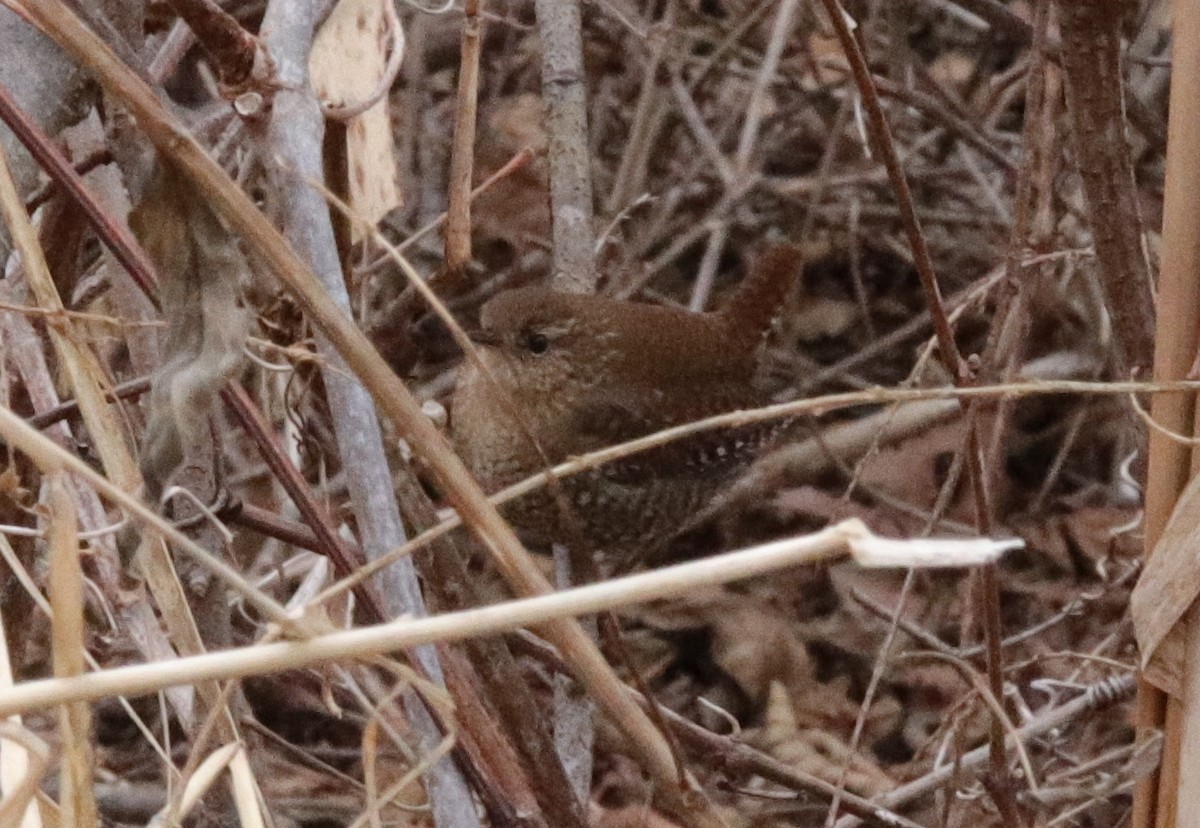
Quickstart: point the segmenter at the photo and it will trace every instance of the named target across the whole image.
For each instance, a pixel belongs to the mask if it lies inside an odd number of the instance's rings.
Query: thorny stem
[[[141,247],[110,219],[80,178],[78,172],[59,152],[54,144],[20,109],[13,106],[4,89],[0,86],[0,116],[6,119],[11,115],[19,133],[32,153],[42,162],[54,181],[64,188],[94,224],[99,238],[115,253],[149,300],[157,305],[156,276],[152,264]],[[343,545],[335,533],[330,539],[328,530],[322,533],[322,522],[315,513],[306,512],[302,502],[305,490],[293,491],[286,474],[279,473],[279,479],[294,497],[313,532],[308,543],[315,545],[329,557],[344,578],[358,564],[348,565],[358,553],[334,554],[331,550]],[[78,401],[72,399],[28,419],[34,428],[43,429],[80,411]],[[261,422],[255,423],[256,409],[242,390],[231,386],[223,390],[223,395],[244,422],[261,426]],[[137,396],[149,390],[151,379],[143,376],[118,385],[106,393],[106,400],[113,401]],[[376,599],[374,605],[362,593],[359,598],[369,607],[374,606],[377,620],[384,620]],[[253,432],[252,425],[247,425],[257,443],[259,437],[269,438],[265,431]]]
[[[21,110],[6,88],[0,85],[0,118],[13,132],[42,168],[67,191],[86,213],[90,221],[99,228],[114,228],[114,232],[100,233],[101,237],[115,256],[157,308],[155,270],[140,247],[127,243],[128,237],[116,231],[113,220],[87,191],[82,179],[73,166],[41,128]]]
[[[243,388],[231,383],[221,391],[222,398],[256,446],[263,460],[292,500],[312,533],[321,553],[330,560],[339,577],[345,577],[363,564],[362,551],[352,547],[340,537],[312,495],[303,477],[281,448],[258,408]],[[368,582],[357,587],[355,594],[375,621],[380,622],[388,618],[381,600]]]
[[[156,283],[153,266],[144,252],[121,228],[113,224],[96,202],[72,167],[40,132],[19,110],[12,108],[14,123],[29,126],[27,130],[13,130],[30,144],[30,150],[46,167],[52,176],[67,188],[69,194],[78,202],[95,225],[99,235],[115,253],[150,300],[155,301]],[[456,826],[478,824],[470,822],[449,822],[445,824]],[[375,612],[380,612],[377,598],[374,603],[366,602],[367,607],[375,606]],[[319,521],[312,526],[320,538]],[[401,535],[385,545],[390,546],[402,539]],[[0,108],[3,104],[4,90],[0,89]],[[460,801],[469,802],[468,792]],[[9,110],[2,109],[0,116],[8,114]],[[340,558],[331,556],[336,565]]]
[[[250,79],[257,53],[261,47],[257,38],[243,28],[236,19],[212,0],[170,0],[171,7],[188,25],[215,66],[223,84],[230,87],[237,87]]]

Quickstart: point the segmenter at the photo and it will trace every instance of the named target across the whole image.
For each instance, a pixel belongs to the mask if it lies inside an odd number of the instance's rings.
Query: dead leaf
[[[1130,608],[1146,678],[1169,694],[1178,695],[1182,692],[1179,680],[1182,670],[1186,630],[1180,622],[1200,592],[1200,567],[1197,560],[1197,551],[1200,547],[1200,476],[1195,476],[1180,496],[1170,519],[1131,595]]]
[[[894,786],[893,781],[878,765],[861,753],[851,751],[848,745],[829,732],[815,728],[801,728],[791,698],[781,683],[773,682],[770,689],[765,725],[757,739],[763,749],[784,763],[834,784],[842,777],[842,767],[846,766],[845,783],[847,790],[869,797],[885,792]]]
[[[313,87],[322,100],[337,105],[352,105],[370,97],[383,77],[395,49],[404,50],[403,32],[398,21],[388,24],[384,0],[340,0],[315,38],[309,61]],[[369,223],[374,224],[393,209],[404,204],[399,185],[388,95],[383,94],[375,105],[347,121],[347,141],[351,208]],[[363,228],[356,222],[352,231],[356,240],[362,237]],[[396,26],[394,36],[388,33],[392,26]]]
[[[798,635],[794,624],[778,615],[744,602],[738,602],[725,608],[713,620],[712,656],[715,662],[734,679],[751,699],[763,699],[772,684],[781,682],[788,688],[810,684],[814,679],[807,650]]]
[[[481,236],[501,239],[520,249],[535,241],[548,239],[550,234],[549,182],[546,155],[548,140],[543,124],[543,105],[540,96],[531,93],[495,100],[482,109],[476,147],[475,185],[477,185],[499,170],[525,147],[534,151],[533,160],[494,184],[474,200],[472,212],[476,232]]]
[[[161,281],[160,296],[168,328],[163,347],[164,361],[155,375],[150,396],[150,414],[141,459],[142,471],[154,499],[184,458],[185,447],[192,443],[205,425],[213,397],[243,361],[243,346],[248,332],[249,316],[241,301],[242,280],[249,270],[246,260],[215,213],[170,164],[160,161],[141,201],[130,216],[130,224],[158,270]]]

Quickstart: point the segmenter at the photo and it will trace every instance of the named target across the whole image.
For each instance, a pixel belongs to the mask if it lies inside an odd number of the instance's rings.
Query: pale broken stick
[[[596,613],[648,601],[676,597],[696,589],[760,575],[806,563],[825,562],[846,556],[867,567],[962,567],[994,562],[1007,550],[1024,546],[1020,539],[933,539],[893,540],[874,536],[859,519],[850,519],[810,535],[775,542],[706,559],[541,596],[419,619],[403,618],[389,623],[320,635],[301,641],[276,642],[179,659],[169,662],[128,666],[69,678],[25,682],[0,693],[0,717],[75,701],[93,700],[112,695],[136,695],[203,680],[242,678],[342,659],[367,657],[426,644],[500,633],[561,618]]]

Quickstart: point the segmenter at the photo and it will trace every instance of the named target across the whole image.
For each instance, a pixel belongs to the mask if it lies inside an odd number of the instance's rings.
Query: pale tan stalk
[[[50,477],[48,488],[49,524],[47,534],[50,562],[48,582],[52,616],[52,656],[54,677],[67,680],[85,673],[84,595],[75,510],[61,473]],[[60,807],[64,824],[86,828],[98,825],[99,817],[92,787],[94,756],[92,748],[90,707],[85,703],[75,702],[63,705],[58,714],[62,754],[61,762]]]
[[[551,594],[430,617],[400,619],[388,623],[318,635],[302,641],[274,642],[165,662],[122,667],[72,678],[26,682],[0,695],[0,717],[72,701],[92,700],[116,694],[139,695],[177,684],[260,675],[336,660],[367,657],[430,643],[494,635],[524,627],[547,627],[557,619],[616,609],[638,603],[683,597],[693,591],[805,564],[828,562],[850,553],[861,561],[885,553],[888,566],[907,566],[922,561],[945,565],[974,565],[983,560],[994,561],[1000,552],[1020,542],[979,539],[893,541],[872,536],[861,522],[852,518],[813,534]],[[629,690],[622,685],[619,692],[632,700]]]
[[[1196,356],[1200,327],[1200,238],[1195,231],[1200,215],[1200,134],[1194,127],[1200,115],[1200,1],[1178,0],[1173,9],[1172,75],[1163,210],[1161,271],[1158,286],[1153,377],[1162,381],[1186,376]],[[1155,728],[1165,728],[1161,770],[1139,781],[1135,790],[1133,828],[1168,828],[1176,824],[1178,813],[1195,813],[1195,797],[1200,795],[1200,623],[1194,609],[1187,623],[1187,665],[1183,682],[1185,699],[1171,698],[1144,680],[1139,684],[1137,726],[1143,734]],[[1154,429],[1150,432],[1145,505],[1145,551],[1148,556],[1159,540],[1179,496],[1196,468],[1198,455],[1189,447]],[[1177,395],[1152,400],[1151,413],[1155,422],[1178,434],[1194,435],[1195,395]]]

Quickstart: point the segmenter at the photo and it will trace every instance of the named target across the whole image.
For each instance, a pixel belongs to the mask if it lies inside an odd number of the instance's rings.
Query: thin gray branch
[[[597,281],[593,248],[593,201],[587,121],[587,103],[582,51],[581,0],[536,0],[536,13],[542,49],[542,82],[550,171],[554,273],[553,284],[559,290],[578,293],[595,293]],[[562,682],[555,685],[555,746],[581,802],[588,802],[592,768],[592,756],[595,733],[590,698],[573,694]],[[589,567],[590,549],[555,550],[560,587],[578,580]]]
[[[536,13],[542,44],[542,82],[549,155],[553,232],[555,287],[568,292],[593,293],[596,285],[593,249],[593,200],[587,133],[585,76],[582,60],[581,14],[579,0],[536,0]]]
[[[305,182],[323,180],[322,157],[323,116],[307,79],[308,56],[321,3],[308,0],[278,0],[269,4],[260,34],[271,53],[282,81],[265,132],[259,136],[266,155],[275,160],[275,192],[282,210],[283,233],[299,255],[308,262],[328,293],[348,314],[350,306],[328,209],[322,195]],[[326,368],[322,371],[343,467],[353,470],[346,479],[364,550],[369,558],[377,557],[404,542],[405,537],[385,456],[382,433],[372,398],[323,335],[317,340]],[[436,825],[440,828],[478,828],[480,822],[469,786],[451,759],[443,758],[428,772],[427,781]],[[382,572],[380,588],[388,613],[425,615],[425,606],[411,559],[403,559]],[[404,696],[405,708],[419,736],[422,749],[431,752],[443,738],[430,712],[414,693]],[[433,647],[421,647],[415,653],[429,677],[440,684],[443,675]]]

